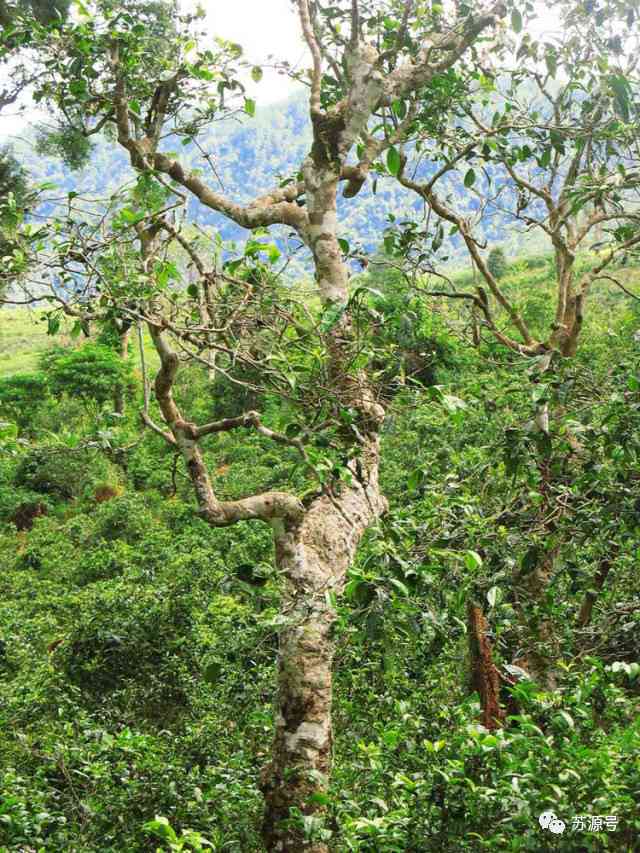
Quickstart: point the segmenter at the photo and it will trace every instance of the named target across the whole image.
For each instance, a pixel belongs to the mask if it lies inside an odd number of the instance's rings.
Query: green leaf
[[[15,423],[7,422],[0,422],[0,440],[2,441],[15,440],[18,435],[18,427]]]
[[[551,51],[547,51],[545,55],[545,60],[547,67],[548,72],[551,77],[555,78],[557,71],[557,57],[555,53]]]
[[[198,297],[199,293],[198,286],[194,283],[190,283],[187,288],[187,292],[190,297],[194,298],[194,299]]]
[[[521,32],[523,26],[522,15],[518,9],[513,9],[511,15],[511,22],[513,31],[517,34]]]
[[[564,710],[560,710],[558,715],[562,718],[569,728],[573,730],[575,727],[575,723],[572,717]]]
[[[487,593],[487,600],[490,606],[494,607],[499,604],[502,599],[502,590],[496,586],[492,586]]]
[[[405,118],[407,110],[406,103],[401,100],[397,100],[392,103],[392,109],[395,115],[401,120]]]
[[[331,330],[338,322],[343,315],[346,309],[346,304],[331,304],[325,311],[322,316],[319,327],[320,333],[325,333]]]
[[[432,251],[437,252],[441,246],[443,242],[444,236],[444,230],[441,222],[436,230],[436,233],[432,242]]]
[[[245,98],[245,111],[249,116],[254,117],[256,110],[256,104],[253,99]]]
[[[139,212],[137,213],[129,208],[123,208],[120,213],[121,218],[127,223],[131,224],[139,222],[140,220],[144,218],[143,214]]]
[[[252,79],[256,82],[260,82],[263,77],[263,69],[257,66],[252,67],[251,75]]]
[[[539,545],[535,544],[528,548],[522,559],[521,566],[522,574],[525,575],[534,570],[542,558],[543,550]]]
[[[447,411],[454,414],[467,408],[465,401],[458,397],[453,395],[443,394],[441,400],[442,403]]]
[[[72,80],[69,85],[69,89],[70,93],[79,98],[85,97],[87,93],[87,83],[83,80]]]
[[[551,161],[551,157],[552,151],[551,147],[546,147],[543,152],[540,158],[540,167],[544,168],[548,167]]]
[[[474,571],[482,566],[483,562],[482,557],[476,552],[472,550],[467,550],[464,555],[464,561],[466,566],[470,571]]]
[[[222,672],[222,664],[218,661],[210,661],[205,667],[203,671],[203,677],[206,682],[210,684],[217,684],[218,681]]]
[[[615,106],[618,113],[625,121],[629,121],[630,115],[630,101],[629,84],[626,78],[620,75],[612,75],[610,78],[610,84],[615,96]]]
[[[331,802],[331,800],[327,793],[321,792],[317,792],[308,797],[309,801],[321,805],[329,805]]]
[[[409,597],[410,594],[407,586],[399,580],[395,578],[389,578],[389,583],[398,589],[404,597]]]
[[[408,489],[411,491],[415,491],[421,486],[424,481],[425,477],[425,473],[423,469],[415,469],[409,476],[407,483]]]
[[[340,247],[343,254],[347,255],[349,254],[350,246],[349,242],[345,239],[339,237],[338,242]]]
[[[565,151],[564,139],[561,133],[557,131],[552,130],[549,135],[549,137],[551,144],[555,150],[564,155]]]
[[[281,252],[275,244],[270,244],[267,248],[267,256],[271,264],[273,264],[277,262],[281,255]]]
[[[396,148],[392,146],[388,151],[387,156],[387,167],[391,175],[396,176],[399,174],[401,166],[401,159],[400,154]]]
[[[476,178],[476,174],[473,168],[470,168],[467,172],[464,178],[464,186],[468,188],[472,187],[475,182]]]
[[[165,840],[175,844],[178,842],[178,838],[166,817],[156,816],[155,820],[147,822],[143,825],[143,829]]]

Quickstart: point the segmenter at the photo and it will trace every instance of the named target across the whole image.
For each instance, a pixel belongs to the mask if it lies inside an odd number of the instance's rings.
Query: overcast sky
[[[201,4],[207,11],[207,23],[211,32],[241,44],[249,61],[258,65],[268,61],[269,54],[303,67],[310,63],[290,0],[232,0],[222,3],[217,0],[204,0]],[[258,85],[250,80],[245,81],[250,95],[261,105],[272,103],[287,97],[296,87],[288,77],[265,68],[263,78]],[[0,116],[0,138],[18,134],[24,130],[29,121],[37,120],[38,115],[32,111],[19,114],[17,109],[7,108]],[[183,1],[182,8],[195,8],[197,2]]]
[[[258,65],[267,60],[268,55],[272,54],[279,59],[288,61],[293,65],[300,64],[304,67],[310,63],[300,32],[299,24],[290,0],[232,0],[228,3],[222,3],[202,3],[208,12],[207,21],[212,32],[237,42],[244,47],[246,58]],[[289,78],[265,69],[265,75],[255,90],[258,102],[269,103],[286,97],[292,91],[292,84]],[[212,6],[218,6],[217,12]]]

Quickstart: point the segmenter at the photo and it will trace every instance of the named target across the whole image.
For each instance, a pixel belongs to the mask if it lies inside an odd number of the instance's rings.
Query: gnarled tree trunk
[[[252,428],[282,444],[294,444],[307,460],[304,444],[263,426],[256,411],[199,426],[184,418],[171,392],[179,366],[179,356],[171,347],[169,330],[194,347],[193,330],[180,330],[163,314],[159,297],[145,318],[161,363],[154,387],[164,425],[153,423],[146,397],[143,421],[182,455],[198,501],[200,516],[216,527],[254,519],[273,525],[277,563],[286,581],[282,613],[286,621],[280,636],[278,701],[272,760],[262,777],[266,806],[262,837],[270,851],[326,851],[325,841],[309,839],[297,817],[315,817],[322,809],[322,794],[328,787],[331,762],[332,628],[336,617],[332,597],[342,591],[348,570],[364,532],[387,507],[378,487],[379,435],[385,414],[366,371],[357,367],[358,345],[350,310],[350,272],[338,235],[337,194],[341,180],[349,181],[344,197],[353,197],[363,185],[375,159],[410,127],[412,111],[393,136],[368,136],[369,122],[385,106],[406,98],[418,104],[424,85],[453,65],[483,32],[507,12],[500,0],[490,9],[458,19],[455,26],[385,73],[385,56],[364,39],[357,1],[352,3],[350,38],[343,47],[344,95],[337,103],[323,104],[324,53],[317,4],[296,0],[303,35],[314,61],[310,81],[310,112],[314,139],[297,181],[277,187],[243,206],[213,189],[160,146],[185,71],[181,65],[173,77],[158,82],[144,124],[130,119],[127,74],[123,73],[124,44],[114,38],[109,47],[109,63],[114,79],[112,98],[119,142],[128,152],[134,169],[162,172],[208,207],[248,230],[284,224],[296,232],[312,253],[319,297],[328,323],[319,323],[326,399],[351,479],[324,483],[322,494],[307,508],[292,493],[266,492],[231,502],[218,499],[198,441],[210,434],[236,428]],[[153,238],[162,228],[181,242],[172,224],[165,221],[137,227],[144,258],[151,259]],[[364,135],[366,143],[357,167],[347,165],[351,153]],[[212,342],[204,313],[204,334],[195,344],[198,356]],[[181,241],[207,286],[203,267],[197,263],[187,241]],[[408,3],[403,28],[407,30],[411,9]],[[403,38],[398,38],[396,53],[404,51]]]
[[[271,761],[262,774],[262,787],[266,805],[263,826],[263,838],[268,851],[324,853],[328,849],[324,841],[306,837],[302,818],[321,814],[323,810],[322,796],[328,788],[332,759],[332,678],[333,646],[332,631],[336,615],[332,602],[333,596],[342,592],[350,565],[362,536],[368,527],[386,508],[386,502],[379,492],[377,478],[377,439],[369,445],[368,483],[356,481],[339,495],[325,495],[316,500],[299,523],[275,522],[276,562],[287,579],[282,611],[288,620],[280,635],[275,734]]]
[[[467,606],[468,612],[468,631],[470,658],[471,679],[473,688],[478,692],[483,713],[482,718],[483,725],[489,730],[493,730],[501,726],[505,717],[505,713],[500,704],[500,674],[493,661],[492,648],[487,635],[488,624],[481,607],[477,602],[469,601]]]

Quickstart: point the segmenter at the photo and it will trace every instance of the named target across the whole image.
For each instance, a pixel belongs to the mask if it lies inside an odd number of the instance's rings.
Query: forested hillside
[[[640,835],[640,161],[639,6],[616,0],[555,3],[554,33],[533,3],[439,5],[405,0],[292,0],[309,67],[277,66],[307,91],[261,110],[243,87],[264,77],[234,43],[215,37],[203,11],[162,1],[0,2],[0,61],[9,81],[0,86],[0,112],[29,97],[51,116],[31,142],[0,154],[0,853],[104,853],[214,850],[241,853],[636,852]]]
[[[176,141],[186,165],[211,175],[219,188],[238,187],[238,201],[247,202],[254,194],[269,191],[275,174],[287,178],[293,173],[310,145],[311,129],[305,95],[301,94],[285,102],[257,109],[255,116],[239,115],[211,125],[200,137],[199,148]],[[38,157],[35,149],[39,133],[33,130],[26,142],[6,140],[19,158],[29,163],[33,182],[51,185],[49,192],[53,197],[60,191],[78,191],[90,195],[105,195],[117,191],[130,176],[126,156],[105,141],[99,140],[93,144],[88,161],[77,168],[54,156]],[[424,220],[423,206],[394,182],[381,180],[374,187],[371,181],[352,204],[342,203],[340,207],[341,237],[362,243],[368,252],[380,247],[390,214],[399,220]],[[514,228],[512,218],[504,211],[494,210],[482,220],[478,236],[490,247],[499,243],[512,255],[527,251],[532,252],[548,249],[548,241],[526,233],[525,229]],[[246,232],[213,212],[193,205],[192,221],[203,226],[212,226],[227,240],[242,239]],[[447,247],[451,261],[459,265],[465,262],[461,241],[453,239]],[[451,193],[459,192],[456,183],[451,182]],[[211,155],[210,163],[203,155]],[[250,183],[245,180],[249,173],[251,177]]]

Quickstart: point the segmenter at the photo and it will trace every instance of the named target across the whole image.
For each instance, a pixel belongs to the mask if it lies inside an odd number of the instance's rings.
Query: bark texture
[[[500,704],[500,675],[493,661],[491,644],[487,635],[488,625],[480,605],[471,601],[468,604],[468,635],[469,641],[472,687],[479,693],[482,711],[482,722],[485,728],[493,730],[501,726],[504,720],[505,713]]]
[[[560,650],[556,627],[546,611],[548,594],[560,549],[560,543],[555,543],[548,547],[547,539],[551,540],[556,532],[556,523],[553,519],[553,502],[551,470],[547,461],[538,463],[541,477],[539,489],[542,499],[538,512],[541,527],[545,535],[542,553],[538,555],[537,563],[530,569],[520,573],[516,580],[516,609],[523,634],[524,654],[520,664],[540,686],[549,691],[557,690],[557,677],[555,662],[559,656]],[[548,433],[549,417],[548,408],[545,403],[536,420],[543,414]]]
[[[269,492],[234,501],[218,500],[198,441],[208,434],[228,429],[251,428],[280,443],[297,446],[306,461],[304,446],[264,427],[255,412],[200,426],[185,419],[172,394],[180,360],[167,339],[174,331],[163,316],[145,316],[161,365],[155,380],[155,394],[164,424],[153,423],[146,398],[143,420],[182,456],[196,495],[200,515],[213,527],[254,519],[273,525],[277,562],[285,583],[282,614],[286,621],[280,636],[278,690],[273,756],[260,781],[265,796],[264,841],[268,851],[325,853],[327,844],[306,834],[301,818],[317,816],[330,778],[332,742],[331,716],[334,608],[331,600],[343,590],[349,568],[364,532],[387,507],[378,486],[379,432],[385,416],[368,376],[353,364],[358,351],[350,312],[349,269],[340,247],[337,217],[337,194],[341,181],[347,181],[346,196],[355,195],[366,181],[372,162],[402,135],[404,123],[390,136],[370,137],[367,127],[376,111],[405,96],[414,102],[405,121],[409,125],[424,85],[453,65],[482,32],[507,12],[500,0],[485,12],[460,18],[444,33],[434,33],[415,57],[401,57],[403,41],[398,38],[398,56],[389,73],[378,50],[362,38],[357,2],[353,3],[350,41],[345,44],[339,73],[345,97],[333,105],[323,106],[322,90],[325,63],[336,65],[319,38],[319,4],[294,0],[313,64],[310,79],[310,113],[314,139],[298,180],[241,205],[207,185],[198,173],[187,171],[171,153],[158,150],[170,98],[176,95],[184,68],[157,84],[152,107],[142,124],[131,115],[120,43],[114,39],[110,49],[113,109],[119,143],[128,151],[133,168],[165,174],[205,205],[248,229],[278,224],[293,227],[313,255],[318,292],[324,310],[335,314],[336,320],[321,334],[329,409],[336,420],[338,437],[352,478],[323,484],[322,494],[306,507],[291,493]],[[151,256],[154,232],[139,228],[143,255]],[[347,165],[348,157],[358,142],[363,141],[363,154],[356,166]],[[343,411],[350,412],[350,427],[343,426]]]
[[[262,787],[266,804],[263,831],[265,845],[269,851],[325,853],[326,843],[306,839],[300,816],[318,815],[323,811],[322,796],[329,784],[332,756],[332,723],[331,719],[333,646],[332,631],[336,615],[331,602],[332,594],[338,595],[342,592],[350,565],[362,536],[373,520],[385,510],[386,502],[380,494],[377,481],[377,449],[376,445],[371,451],[368,483],[346,489],[337,497],[324,496],[314,503],[300,523],[275,523],[276,562],[287,580],[283,611],[288,621],[280,635],[275,735],[271,762],[262,773]]]

